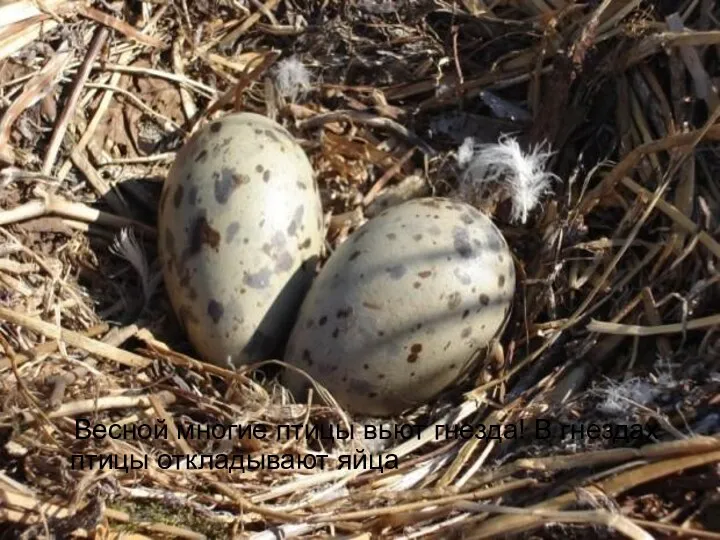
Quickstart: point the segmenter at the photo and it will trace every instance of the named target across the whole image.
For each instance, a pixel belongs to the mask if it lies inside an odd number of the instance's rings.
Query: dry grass
[[[166,1],[0,1],[0,266],[0,517],[2,538],[128,537],[214,538],[337,537],[350,538],[492,538],[509,533],[535,537],[720,538],[720,273],[720,96],[720,10],[713,0],[660,1],[608,0],[580,4],[564,0],[482,1],[170,0]],[[459,176],[454,152],[468,135],[486,143],[513,132],[524,145],[548,141],[554,150],[551,171],[564,180],[525,226],[511,224],[509,201],[490,196],[484,203],[516,252],[519,281],[513,319],[501,339],[503,360],[432,405],[394,421],[463,422],[529,426],[518,440],[436,440],[434,427],[384,450],[400,457],[398,470],[340,470],[332,457],[323,471],[162,470],[156,464],[139,471],[71,469],[71,454],[313,453],[356,453],[349,441],[259,439],[207,440],[76,440],[75,418],[126,424],[162,421],[171,427],[220,423],[320,425],[349,421],[338,410],[290,403],[284,390],[263,370],[234,373],[197,361],[172,315],[155,261],[155,209],[161,183],[177,148],[199,125],[232,109],[260,112],[282,121],[301,139],[318,172],[332,245],[341,242],[388,198],[451,193]],[[569,423],[641,423],[655,436],[629,440],[537,438],[533,420],[549,418]],[[286,94],[274,78],[278,62],[294,54],[310,71],[310,84]],[[148,259],[129,262],[114,243],[124,229],[132,232]]]

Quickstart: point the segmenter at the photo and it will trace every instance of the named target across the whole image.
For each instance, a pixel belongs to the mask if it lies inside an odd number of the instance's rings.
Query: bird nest
[[[720,539],[720,428],[720,236],[720,97],[720,9],[714,1],[613,0],[579,3],[563,0],[482,1],[402,0],[220,0],[116,1],[23,0],[0,3],[0,346],[0,518],[3,538],[314,538],[492,538],[504,535],[652,538],[657,535]],[[332,247],[386,206],[427,194],[462,196],[494,218],[516,257],[518,284],[510,321],[483,370],[424,406],[394,419],[353,418],[335,406],[294,402],[266,365],[233,372],[198,360],[171,311],[157,263],[155,220],[160,188],[176,152],[193,131],[233,109],[262,113],[286,125],[307,151],[317,174]],[[529,212],[517,212],[518,193],[500,172],[474,182],[474,165],[500,142],[510,160],[534,160],[539,186]]]

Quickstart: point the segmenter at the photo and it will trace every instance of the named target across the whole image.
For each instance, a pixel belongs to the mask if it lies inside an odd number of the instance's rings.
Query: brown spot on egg
[[[263,181],[267,183],[269,181],[271,174],[272,173],[268,170],[265,170],[263,174]]]
[[[355,251],[350,255],[349,260],[352,261],[354,260],[361,255],[362,252],[360,251]]]
[[[422,240],[422,234],[415,234],[414,236],[413,234],[413,238],[415,241],[419,241]]]
[[[216,134],[217,133],[221,131],[222,127],[222,123],[220,122],[215,122],[211,124],[209,128],[211,132]]]
[[[464,319],[468,317],[470,313],[470,310],[465,310],[462,315],[462,319]]]
[[[189,255],[197,255],[201,250],[203,245],[207,244],[212,248],[217,249],[220,241],[220,235],[217,230],[213,229],[210,225],[205,215],[205,211],[202,211],[193,221],[190,230]]]
[[[467,327],[463,329],[461,333],[461,336],[463,339],[469,337],[472,332],[472,331],[471,327]]]
[[[196,163],[203,162],[205,162],[207,158],[208,152],[204,149],[196,156],[195,161]]]
[[[415,282],[414,281],[413,286],[415,289],[419,289],[421,287],[421,283],[419,282]]]
[[[363,302],[362,305],[367,308],[370,309],[377,310],[381,310],[382,308],[380,305],[368,302]]]
[[[335,340],[338,337],[339,333],[339,328],[336,327],[332,333],[332,336]]]
[[[354,310],[352,307],[348,307],[344,309],[342,309],[337,311],[336,316],[339,319],[343,319],[347,318],[353,314]]]
[[[264,171],[264,166],[261,164],[257,164],[259,165],[256,165],[255,169],[257,173],[263,173]]]
[[[432,271],[428,270],[417,273],[419,274],[418,275],[418,276],[424,279],[425,279],[431,276],[432,275]]]
[[[474,219],[468,214],[462,214],[460,217],[461,220],[464,224],[469,225],[474,223]]]
[[[326,316],[321,316],[319,320],[319,326],[324,326],[326,323],[328,319],[328,317]]]
[[[297,181],[296,184],[298,188],[302,190],[306,190],[307,188],[306,184],[300,181]]]
[[[302,359],[307,365],[312,366],[314,363],[311,356],[310,352],[308,349],[304,349],[302,353]]]
[[[301,250],[302,249],[306,249],[310,247],[311,243],[311,239],[310,238],[306,238],[300,245]]]
[[[367,363],[363,365],[363,369],[365,370],[369,370],[369,366]]]
[[[501,274],[498,279],[498,285],[499,287],[503,287],[505,283],[506,279],[504,275]]]
[[[208,304],[207,308],[207,312],[215,324],[218,324],[220,320],[224,314],[224,308],[223,304],[213,299],[211,299]]]
[[[179,184],[176,187],[173,198],[173,201],[175,208],[179,208],[182,202],[184,193],[184,189],[183,185]]]
[[[378,394],[375,392],[369,392],[368,394],[368,398],[372,399],[377,397]]]
[[[390,240],[395,240],[397,237],[395,233],[389,233],[385,236]]]
[[[479,296],[479,300],[480,302],[483,306],[487,306],[488,305],[490,300],[488,295],[483,293]]]
[[[419,344],[413,344],[410,349],[410,354],[407,358],[407,362],[410,363],[415,363],[418,359],[420,352],[421,354],[422,348],[422,344],[417,343]]]
[[[273,141],[278,143],[282,142],[280,140],[274,132],[273,131],[275,130],[271,130],[267,129],[266,131],[265,129],[265,135],[269,138],[273,140]]]

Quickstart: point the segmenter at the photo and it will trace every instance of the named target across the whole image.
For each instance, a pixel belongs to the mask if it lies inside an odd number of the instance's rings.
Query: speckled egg
[[[443,198],[421,198],[400,204],[384,211],[357,230],[330,256],[304,300],[286,349],[285,361],[303,370],[328,389],[339,403],[351,412],[363,415],[388,416],[427,402],[458,379],[481,356],[476,354],[500,332],[509,314],[515,287],[515,270],[508,244],[499,230],[488,217],[467,204]],[[304,399],[308,379],[288,367],[283,373],[283,382],[300,399]]]
[[[324,229],[321,203],[311,164],[303,150],[287,130],[267,117],[251,113],[229,114],[207,125],[195,133],[180,150],[164,184],[158,215],[158,243],[165,284],[172,306],[191,342],[203,360],[230,367],[270,358],[286,340],[300,305],[314,277],[316,263],[324,244]]]

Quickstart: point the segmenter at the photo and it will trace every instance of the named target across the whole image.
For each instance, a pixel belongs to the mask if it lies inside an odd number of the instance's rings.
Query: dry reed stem
[[[245,536],[262,540],[280,534],[302,538],[326,536],[364,538],[491,537],[565,522],[586,533],[603,526],[629,538],[648,538],[650,533],[704,536],[703,500],[670,501],[667,493],[639,489],[665,510],[654,515],[636,489],[657,478],[686,494],[713,471],[693,469],[718,459],[719,439],[691,435],[714,424],[700,412],[713,407],[719,318],[716,313],[719,192],[712,182],[720,157],[711,145],[720,139],[716,91],[718,39],[712,2],[697,0],[670,14],[657,2],[608,0],[589,4],[544,0],[509,3],[405,4],[390,14],[378,2],[320,3],[310,16],[299,4],[273,0],[201,5],[183,0],[160,4],[143,1],[114,10],[117,3],[45,0],[40,4],[23,0],[0,6],[0,94],[5,153],[18,164],[0,175],[0,322],[1,439],[12,466],[0,462],[0,496],[13,499],[0,513],[20,529],[62,531],[100,500],[167,504],[168,520],[107,508],[76,536],[116,537],[132,523],[150,536],[193,538]],[[130,226],[143,233],[149,266],[158,277],[154,193],[183,140],[204,122],[232,108],[268,114],[299,136],[318,173],[331,249],[374,214],[363,211],[407,173],[423,177],[431,194],[451,194],[457,180],[456,149],[466,135],[489,141],[502,132],[518,134],[521,144],[546,133],[556,153],[551,166],[563,179],[527,227],[511,226],[502,202],[485,208],[506,235],[518,267],[518,294],[512,320],[501,340],[505,357],[472,384],[441,398],[442,408],[407,412],[390,423],[430,422],[420,434],[382,449],[400,457],[398,470],[338,469],[338,454],[373,442],[267,439],[190,440],[175,436],[177,428],[225,423],[302,425],[302,434],[318,424],[371,421],[349,417],[319,384],[314,387],[332,404],[295,404],[261,364],[237,373],[191,358],[161,290],[139,315],[128,312],[127,299],[137,294],[134,272],[106,249],[117,228]],[[506,424],[548,417],[581,422],[598,420],[598,397],[586,389],[610,376],[616,384],[651,369],[659,353],[675,385],[663,391],[673,403],[628,401],[628,421],[659,424],[662,441],[635,448],[632,442],[590,441],[570,447],[566,441],[436,440],[436,423]],[[210,470],[74,471],[67,462],[71,453],[106,452],[121,454],[266,453],[331,454],[325,471],[228,471]],[[171,432],[168,441],[75,441],[72,436],[73,416],[126,425],[161,419]],[[295,53],[312,74],[312,90],[290,104],[276,93],[274,61]],[[621,514],[604,506],[568,511],[589,492],[611,506],[634,509]],[[488,107],[487,91],[531,122],[500,119],[503,110]],[[46,65],[55,48],[67,57],[61,66]],[[580,493],[563,491],[569,477]],[[649,378],[659,390],[667,378]],[[109,212],[93,207],[102,199]],[[688,486],[676,482],[680,469]]]

